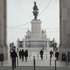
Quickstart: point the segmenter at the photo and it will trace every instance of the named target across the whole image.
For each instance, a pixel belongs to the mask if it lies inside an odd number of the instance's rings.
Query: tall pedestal
[[[41,38],[41,21],[38,19],[33,19],[31,22],[32,27],[31,28],[32,32],[31,30],[31,39],[34,40],[40,40]]]

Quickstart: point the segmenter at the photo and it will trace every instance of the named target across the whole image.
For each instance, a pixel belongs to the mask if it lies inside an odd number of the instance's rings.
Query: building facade
[[[0,55],[3,54],[4,54],[4,59],[7,59],[7,42],[6,44],[7,40],[7,31],[6,28],[7,30],[6,26],[7,28],[6,20],[6,8],[7,10],[6,5],[6,0],[0,0]]]
[[[64,54],[68,55],[68,52],[70,55],[69,51],[70,53],[70,0],[60,0],[60,51],[61,53],[59,54],[66,53]]]

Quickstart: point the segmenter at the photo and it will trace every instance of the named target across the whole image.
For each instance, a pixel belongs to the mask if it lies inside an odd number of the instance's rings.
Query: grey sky
[[[8,28],[7,29],[8,33],[8,37],[6,38],[8,38],[8,42],[16,41],[17,39],[18,38],[23,39],[25,35],[27,30],[29,29],[30,31],[31,24],[30,23],[33,18],[32,10],[33,6],[34,2],[33,4],[34,0],[7,0],[7,16],[8,14],[7,19],[7,24]],[[42,29],[44,29],[45,30],[46,28],[46,33],[48,38],[52,39],[54,37],[59,44],[59,0],[35,0],[37,3],[39,10],[39,14],[41,14],[37,17],[42,21]]]

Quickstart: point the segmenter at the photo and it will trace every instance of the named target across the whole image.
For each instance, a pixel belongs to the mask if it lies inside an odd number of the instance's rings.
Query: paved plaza
[[[35,56],[36,64],[36,70],[55,70],[55,59],[54,54],[51,60],[51,68],[50,65],[50,55],[49,54],[50,48],[48,48],[44,50],[44,57],[42,61],[39,54],[40,49],[35,49],[37,50],[33,49],[29,49],[29,54],[27,62],[24,60],[23,62],[21,59],[20,60],[18,56],[18,62],[17,66],[15,70],[34,70],[33,56]],[[10,54],[9,54],[8,55],[8,60],[3,62],[3,65],[0,64],[0,70],[12,70],[12,65],[11,61]],[[57,70],[70,70],[70,66],[68,63],[68,66],[66,62],[58,61],[57,60],[56,67],[57,65]],[[11,50],[8,50],[8,53],[10,52],[9,51]],[[35,54],[34,52],[35,50]]]
[[[48,48],[44,50],[44,56],[42,61],[39,54],[40,49],[36,49],[35,53],[34,50],[35,49],[29,49],[29,54],[27,62],[24,60],[23,62],[20,58],[19,60],[19,56],[18,58],[17,62],[18,60],[17,65],[18,66],[33,66],[33,56],[35,56],[36,66],[50,66],[50,55],[49,54],[50,48]],[[10,55],[9,51],[11,50],[8,50],[8,54],[9,52],[8,56],[8,60],[3,62],[3,66],[12,66]],[[57,67],[59,67],[70,66],[69,63],[68,66],[66,62],[58,61],[57,62]],[[51,61],[51,66],[55,66],[55,56],[53,54]],[[1,67],[1,63],[0,65]]]

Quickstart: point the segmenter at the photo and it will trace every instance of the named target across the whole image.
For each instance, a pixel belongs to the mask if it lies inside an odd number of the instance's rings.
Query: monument
[[[0,0],[0,57],[3,56],[4,56],[4,60],[8,59],[7,58],[7,31],[6,28],[7,30],[6,26],[7,28],[6,24],[7,26],[6,21],[6,0]]]
[[[20,50],[24,48],[24,49],[28,49],[29,53],[29,54],[31,57],[32,59],[34,55],[36,57],[39,53],[40,50],[45,48],[45,51],[47,49],[47,45],[48,45],[47,41],[46,30],[42,30],[41,26],[41,22],[42,23],[40,19],[38,19],[39,10],[37,5],[35,1],[34,3],[33,10],[32,12],[34,17],[31,21],[31,30],[28,30],[26,33],[26,35],[24,39],[22,41],[24,42],[22,44],[19,42],[21,42],[20,38],[18,42],[17,40],[17,42],[19,49]],[[20,44],[24,46],[21,47]]]
[[[41,29],[41,21],[42,20],[38,19],[39,10],[37,5],[35,1],[34,3],[33,10],[33,15],[34,17],[31,22],[31,31],[29,35],[31,36],[27,39],[26,40],[26,45],[24,46],[28,47],[35,48],[40,48],[47,47],[47,43],[46,32]],[[27,33],[26,35],[28,35]]]
[[[31,31],[32,29],[31,34],[31,39],[36,40],[41,39],[41,22],[39,18],[38,20],[38,12],[39,14],[38,10],[39,10],[36,4],[36,2],[34,2],[33,12],[34,18],[31,22],[31,26],[32,24],[31,28],[32,26]]]
[[[35,21],[36,20],[39,12],[38,13],[38,8],[36,4],[36,2],[34,2],[33,13]]]
[[[31,32],[29,29],[26,33],[25,40],[22,42],[26,42],[24,44],[25,47],[32,48],[36,48],[34,49],[39,48],[39,49],[42,48],[47,47],[47,40],[46,35],[46,31],[42,30],[41,27],[41,21],[42,20],[38,19],[39,10],[37,5],[35,1],[34,3],[33,10],[32,12],[34,17],[31,22]]]

